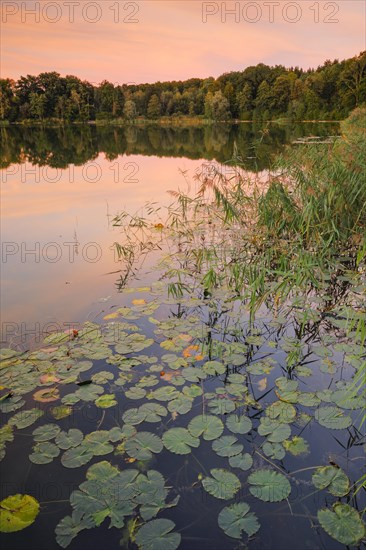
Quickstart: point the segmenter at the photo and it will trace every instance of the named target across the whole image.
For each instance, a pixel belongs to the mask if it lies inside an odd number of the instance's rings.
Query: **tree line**
[[[71,75],[63,77],[57,72],[42,73],[37,76],[27,75],[16,81],[9,79],[0,79],[0,120],[12,122],[33,120],[42,121],[53,119],[64,122],[106,121],[116,119],[132,122],[142,118],[157,120],[162,118],[191,117],[215,121],[248,120],[260,121],[287,118],[291,120],[336,120],[346,118],[353,109],[366,102],[366,51],[348,60],[328,60],[316,69],[304,70],[298,67],[285,68],[282,64],[271,67],[261,63],[241,71],[225,73],[217,78],[196,78],[180,81],[116,85],[105,80],[98,87]]]

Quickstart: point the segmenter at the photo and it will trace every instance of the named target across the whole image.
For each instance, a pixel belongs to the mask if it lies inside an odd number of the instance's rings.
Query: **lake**
[[[240,173],[258,181],[265,179],[276,157],[290,147],[305,147],[309,137],[327,140],[340,132],[337,124],[259,125],[245,124],[187,128],[95,126],[2,128],[2,337],[5,397],[1,398],[2,426],[1,499],[18,493],[34,496],[40,507],[22,531],[1,534],[0,540],[11,549],[51,550],[66,546],[72,550],[116,549],[215,550],[247,548],[255,550],[336,550],[346,548],[318,525],[317,511],[343,499],[359,476],[365,457],[364,436],[359,428],[362,398],[346,396],[349,380],[360,364],[360,351],[343,337],[342,314],[324,319],[315,307],[319,296],[294,296],[288,317],[264,304],[252,322],[245,302],[230,285],[214,284],[203,291],[197,280],[210,260],[205,242],[222,238],[220,221],[205,215],[185,233],[174,216],[182,212],[173,204],[178,191],[191,196],[217,171],[230,180]],[[362,491],[345,499],[359,511],[365,504]],[[233,229],[226,234],[227,247],[239,237]],[[194,266],[186,252],[195,245],[198,249]],[[356,298],[361,292],[350,274],[344,288],[354,283]],[[225,251],[218,247],[217,265]],[[356,517],[352,532],[361,529]],[[324,281],[323,290],[329,292],[330,282]]]

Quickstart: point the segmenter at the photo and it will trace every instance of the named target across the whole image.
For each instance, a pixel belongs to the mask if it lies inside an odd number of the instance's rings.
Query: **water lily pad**
[[[111,394],[104,394],[97,398],[95,402],[96,406],[102,408],[110,408],[118,404],[115,398],[115,394],[113,393]]]
[[[34,440],[38,442],[42,442],[51,440],[55,438],[59,433],[61,430],[59,426],[55,424],[46,424],[34,430],[32,435],[34,436]]]
[[[280,423],[267,417],[262,417],[260,423],[258,427],[258,433],[263,436],[266,436],[269,442],[274,443],[278,443],[288,439],[291,434],[291,429],[289,425],[284,423]]]
[[[226,436],[222,436],[214,441],[213,441],[212,445],[212,449],[220,456],[227,457],[232,457],[242,452],[243,448],[243,444],[237,444],[237,437],[228,435]]]
[[[77,468],[85,464],[90,461],[93,457],[93,453],[91,449],[87,445],[81,444],[76,447],[70,448],[63,454],[61,458],[61,462],[64,467],[71,468]]]
[[[60,450],[58,446],[51,442],[46,441],[36,444],[33,448],[33,453],[29,457],[30,461],[36,464],[46,464],[52,462],[54,458],[60,454]]]
[[[234,433],[242,434],[246,434],[251,430],[252,426],[252,422],[250,418],[241,414],[240,416],[232,414],[227,417],[226,421],[226,425],[229,430]]]
[[[249,470],[253,465],[253,460],[252,456],[248,453],[241,453],[236,455],[229,458],[229,462],[230,466],[234,468],[238,468],[244,471]]]
[[[307,442],[302,437],[294,436],[291,440],[287,440],[283,441],[283,445],[285,449],[295,456],[298,456],[309,452],[309,446]]]
[[[193,399],[188,396],[184,395],[186,394],[181,393],[178,397],[172,400],[168,403],[168,410],[172,413],[177,413],[183,415],[190,411],[192,407],[193,401]]]
[[[240,539],[243,531],[250,537],[258,531],[260,527],[259,523],[255,514],[251,512],[249,512],[250,508],[248,504],[244,502],[241,502],[224,508],[219,514],[218,521],[220,528],[224,530],[225,534],[233,538]]]
[[[69,406],[64,405],[62,406],[56,406],[51,408],[50,411],[53,417],[57,420],[59,420],[68,416],[72,413],[72,408]]]
[[[312,481],[315,487],[322,490],[327,488],[331,494],[332,493],[335,496],[341,497],[346,495],[349,491],[349,480],[346,474],[339,468],[332,466],[326,466],[317,468],[312,477]]]
[[[35,401],[46,403],[54,401],[60,399],[60,394],[58,388],[54,387],[54,388],[41,389],[34,393],[33,397]]]
[[[192,436],[196,438],[203,435],[203,439],[208,441],[213,440],[221,436],[224,429],[224,426],[222,422],[217,416],[209,415],[198,415],[191,420],[187,426],[188,430]]]
[[[105,430],[98,430],[90,433],[86,435],[84,439],[83,444],[90,449],[94,456],[102,456],[111,453],[114,449],[110,442],[110,435],[109,431]]]
[[[272,459],[281,460],[283,459],[286,453],[284,447],[279,443],[273,443],[266,441],[263,445],[262,449],[263,449],[264,454],[268,457]]]
[[[359,542],[365,537],[366,531],[365,526],[356,510],[347,504],[338,502],[333,505],[333,511],[326,509],[318,510],[318,519],[322,527],[328,534],[330,536],[339,542],[347,546],[358,546]]]
[[[219,415],[221,415],[229,413],[234,411],[235,409],[235,402],[231,400],[226,398],[221,398],[223,399],[214,399],[210,401],[209,401],[208,405],[212,413]]]
[[[45,413],[42,410],[35,408],[27,410],[24,410],[17,413],[7,422],[11,425],[15,425],[18,429],[22,429],[28,427],[38,420]]]
[[[240,481],[236,475],[224,469],[212,469],[210,472],[212,477],[207,477],[203,479],[202,484],[204,488],[208,493],[217,498],[227,500],[233,498],[234,496],[239,490],[241,486]]]
[[[138,460],[149,460],[153,457],[153,453],[157,454],[161,452],[163,448],[163,444],[160,438],[154,434],[149,432],[139,432],[132,438],[126,441],[125,446],[125,450],[129,456]]]
[[[220,362],[218,361],[208,361],[202,366],[202,370],[207,374],[213,376],[221,374],[224,374],[226,371],[226,366]]]
[[[337,407],[333,406],[329,406],[327,407],[321,407],[315,411],[315,417],[318,422],[323,426],[327,428],[334,429],[338,430],[347,428],[352,425],[352,421],[351,417],[345,414],[343,410]]]
[[[291,404],[283,401],[278,401],[271,403],[267,408],[265,412],[266,416],[272,420],[276,420],[282,423],[291,423],[295,419],[296,415],[296,411],[295,407]]]
[[[150,399],[155,399],[159,401],[170,401],[177,398],[179,395],[179,393],[177,389],[171,386],[163,386],[151,392],[148,397]]]
[[[85,516],[80,518],[80,514],[74,511],[72,516],[67,516],[60,521],[57,526],[55,531],[56,535],[56,541],[62,548],[66,548],[71,542],[81,531],[85,529],[89,529],[95,526],[95,522],[91,516]]]
[[[291,486],[288,480],[284,475],[273,470],[265,469],[261,469],[251,474],[248,476],[249,490],[253,496],[267,502],[278,502],[288,497],[291,491]]]
[[[172,428],[164,433],[162,438],[165,447],[170,451],[176,454],[189,454],[191,451],[191,447],[198,447],[200,443],[199,439],[195,438],[191,434],[186,428],[179,428]]]
[[[68,432],[62,431],[58,434],[55,440],[56,445],[61,449],[66,450],[70,449],[70,448],[78,446],[82,441],[84,436],[82,432],[78,429],[71,428]]]
[[[142,526],[138,531],[135,538],[137,544],[141,550],[174,550],[178,548],[181,540],[181,535],[178,533],[170,532],[174,529],[175,525],[171,520],[160,518],[162,519],[156,519],[149,522]]]
[[[36,499],[29,495],[16,494],[7,497],[0,502],[0,532],[14,532],[19,531],[27,527],[33,523],[38,515],[40,506]]]

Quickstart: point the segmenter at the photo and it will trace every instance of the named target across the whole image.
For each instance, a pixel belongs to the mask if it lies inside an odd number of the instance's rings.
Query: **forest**
[[[183,117],[213,122],[243,120],[262,121],[284,119],[295,121],[308,120],[338,120],[346,118],[351,111],[366,102],[366,51],[348,60],[328,60],[316,69],[304,70],[298,67],[285,68],[282,64],[271,67],[262,63],[245,68],[245,70],[225,73],[217,78],[193,78],[183,81],[160,82],[141,84],[115,84],[105,80],[97,86],[70,75],[63,77],[58,72],[47,72],[34,76],[22,76],[16,81],[8,78],[0,80],[0,124],[19,122],[26,123],[51,121],[64,123],[97,121],[101,123],[116,120],[129,123],[147,120],[158,121],[179,119]]]

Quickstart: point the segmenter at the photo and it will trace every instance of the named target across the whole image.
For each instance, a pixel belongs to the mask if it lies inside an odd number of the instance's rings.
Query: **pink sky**
[[[227,2],[202,2],[198,0],[164,0],[108,1],[90,2],[86,0],[71,1],[8,1],[2,0],[1,76],[17,79],[20,75],[33,74],[48,71],[57,71],[63,75],[72,74],[97,84],[105,79],[115,83],[137,83],[214,76],[262,62],[270,65],[281,64],[287,66],[316,67],[328,59],[343,59],[354,56],[366,48],[365,3],[361,0],[316,1],[300,0],[293,2],[287,0]],[[22,10],[22,3],[29,9],[37,10],[35,15]],[[225,23],[225,8],[229,10],[237,9],[236,15],[227,13]]]

